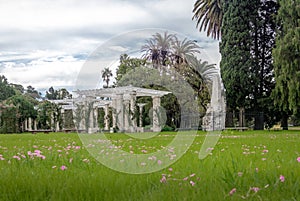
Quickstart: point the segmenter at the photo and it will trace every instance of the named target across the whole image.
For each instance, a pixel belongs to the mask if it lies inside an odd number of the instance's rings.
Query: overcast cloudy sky
[[[195,0],[76,0],[0,0],[0,74],[5,75],[10,83],[22,84],[24,87],[31,85],[40,91],[43,92],[51,86],[58,88],[64,87],[69,89],[73,88],[76,78],[87,58],[94,50],[106,41],[117,35],[139,29],[152,28],[158,28],[175,31],[197,41],[202,48],[209,56],[214,63],[218,64],[220,59],[218,48],[218,42],[207,37],[205,33],[201,33],[195,28],[196,22],[192,20],[192,11]]]

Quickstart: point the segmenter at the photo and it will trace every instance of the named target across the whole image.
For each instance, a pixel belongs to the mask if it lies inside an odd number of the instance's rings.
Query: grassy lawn
[[[210,155],[201,161],[198,157],[199,151],[207,133],[198,132],[193,143],[188,150],[180,159],[170,166],[154,173],[136,175],[117,172],[106,167],[100,163],[91,156],[77,134],[52,133],[48,134],[18,134],[0,135],[0,200],[6,201],[13,200],[51,200],[55,201],[62,200],[162,200],[213,200],[300,200],[300,131],[253,131],[237,132],[228,131],[223,133],[220,139]],[[165,132],[153,138],[145,140],[131,138],[123,134],[106,134],[116,146],[125,151],[140,154],[153,153],[165,146],[174,139],[176,133]]]

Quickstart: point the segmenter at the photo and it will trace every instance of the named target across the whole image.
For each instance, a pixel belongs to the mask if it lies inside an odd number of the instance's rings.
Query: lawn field
[[[37,134],[8,134],[0,135],[0,201],[43,201],[50,200],[57,201],[64,200],[68,201],[113,200],[125,201],[129,200],[144,201],[205,200],[209,201],[228,200],[261,200],[265,201],[288,200],[300,200],[300,131],[224,131],[216,146],[212,150],[211,154],[201,161],[198,157],[199,151],[205,138],[206,132],[198,132],[194,141],[186,153],[173,164],[159,171],[146,174],[128,174],[115,171],[108,168],[100,163],[90,155],[87,149],[82,143],[80,137],[75,133],[67,134],[63,133]],[[127,152],[142,154],[155,152],[173,140],[176,132],[163,132],[157,136],[146,140],[131,138],[124,134],[106,134],[115,145]],[[151,159],[163,163],[157,159]]]

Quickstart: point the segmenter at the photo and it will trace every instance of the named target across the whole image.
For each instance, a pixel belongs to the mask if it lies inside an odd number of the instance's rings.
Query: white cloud
[[[83,65],[86,58],[102,44],[108,41],[114,40],[113,36],[136,29],[152,28],[160,28],[172,30],[198,41],[199,46],[204,48],[202,56],[212,62],[218,64],[220,59],[220,55],[218,49],[218,41],[214,41],[206,37],[205,33],[199,33],[195,27],[196,23],[192,21],[192,11],[195,0],[90,0],[86,1],[78,0],[28,0],[24,1],[16,0],[0,0],[1,5],[0,10],[0,24],[1,28],[0,33],[0,73],[5,75],[8,78],[9,82],[23,84],[24,86],[31,85],[39,89],[47,89],[51,86],[60,87],[72,87]],[[143,40],[136,40],[132,41],[131,38],[123,38],[128,43],[116,42],[110,46],[110,51],[122,52],[130,51],[131,43],[139,47]],[[108,64],[115,66],[115,58],[112,62],[107,61]],[[137,31],[137,35],[133,37],[143,39],[144,35],[139,36]]]

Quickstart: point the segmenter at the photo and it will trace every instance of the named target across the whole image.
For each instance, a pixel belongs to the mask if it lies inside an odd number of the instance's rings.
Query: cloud
[[[145,40],[146,32],[136,32],[129,34],[123,34],[129,31],[148,28],[160,28],[177,32],[193,40],[197,40],[204,58],[218,64],[220,59],[218,48],[218,42],[206,37],[205,33],[199,33],[196,27],[196,23],[192,21],[192,12],[194,0],[98,0],[83,1],[79,0],[29,0],[23,1],[11,0],[1,4],[0,11],[0,19],[6,19],[0,21],[0,73],[5,75],[10,82],[25,85],[31,85],[40,90],[47,89],[51,86],[71,88],[84,64],[85,60],[98,48],[106,45],[106,59],[105,64],[115,66],[116,55],[125,52],[131,53],[138,52]],[[121,33],[122,37],[120,41],[116,40]]]

